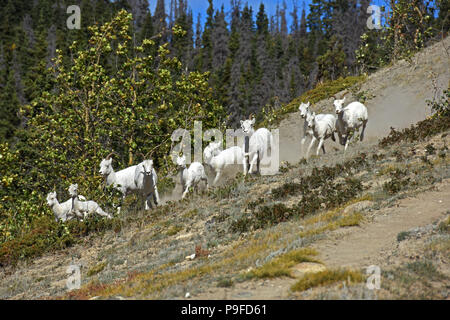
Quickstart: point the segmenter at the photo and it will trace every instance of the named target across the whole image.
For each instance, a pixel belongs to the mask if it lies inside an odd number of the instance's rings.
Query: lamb
[[[308,136],[312,138],[313,137],[313,133],[312,129],[309,128],[306,119],[307,115],[311,114],[310,113],[309,106],[310,108],[310,102],[309,102],[306,104],[302,102],[300,106],[299,107],[300,116],[304,119],[303,132],[303,136],[301,140],[301,145],[302,151],[304,147],[304,143],[305,143]]]
[[[96,202],[91,200],[87,201],[83,200],[82,202],[78,197],[78,184],[71,184],[68,190],[72,198],[72,211],[79,217],[85,219],[90,215],[94,213],[111,219],[113,217],[108,213],[104,212]]]
[[[256,163],[257,167],[257,173],[260,174],[260,161],[266,157],[271,149],[272,144],[273,146],[273,137],[269,130],[265,128],[260,128],[255,131],[253,127],[255,123],[254,117],[252,120],[240,120],[242,130],[245,135],[244,144],[244,160],[243,158],[244,175],[246,175],[253,172],[253,167]],[[247,172],[248,165],[250,167]]]
[[[331,137],[333,141],[336,141],[334,136],[336,120],[335,116],[331,114],[323,114],[320,118],[314,113],[307,115],[306,120],[308,126],[313,132],[313,136],[309,147],[307,151],[307,156],[311,148],[315,141],[315,140],[319,140],[319,142],[317,150],[316,155],[319,155],[319,150],[322,148],[324,155],[325,153],[325,148],[323,144],[325,139]]]
[[[220,148],[220,142],[216,143],[212,142],[205,148],[204,153],[204,159],[207,165],[208,165],[214,169],[216,175],[212,185],[216,185],[224,170],[232,166],[238,165],[242,165],[244,158],[242,150],[239,146],[234,146],[222,151]]]
[[[135,182],[135,173],[137,166],[135,165],[119,171],[115,172],[112,166],[112,159],[109,154],[106,158],[101,161],[100,165],[100,169],[99,173],[103,175],[106,179],[106,185],[108,186],[112,185],[121,192],[124,198],[128,193],[134,192],[138,189]]]
[[[75,218],[75,216],[72,210],[72,199],[70,199],[62,203],[59,203],[56,192],[50,192],[47,196],[47,203],[50,207],[54,213],[55,219],[56,222],[60,221],[65,222],[74,218]]]
[[[186,159],[184,155],[181,157],[177,157],[176,161],[179,171],[181,185],[183,190],[182,199],[184,199],[188,192],[190,187],[197,188],[198,183],[201,181],[206,181],[206,188],[208,188],[208,182],[203,165],[198,162],[194,162],[190,164],[189,168],[186,167]]]
[[[152,206],[151,201],[151,196],[156,206],[160,203],[160,201],[157,186],[157,175],[155,170],[153,166],[153,160],[145,160],[137,165],[135,171],[134,181],[137,188],[141,193],[145,201],[145,210],[149,210]]]
[[[345,101],[345,96],[344,99],[336,100],[334,102],[335,110],[337,115],[336,128],[339,138],[340,145],[345,145],[344,152],[347,148],[349,143],[349,134],[355,131],[358,131],[361,126],[362,128],[360,136],[360,141],[363,141],[364,136],[364,132],[368,121],[368,112],[366,107],[362,103],[358,102],[353,102],[343,108],[343,105]]]
[[[309,154],[309,151],[314,143],[315,143],[316,139],[313,139],[314,135],[313,131],[312,129],[308,127],[308,124],[306,119],[308,115],[311,115],[310,106],[310,102],[306,103],[308,104],[302,103],[299,107],[300,116],[304,119],[303,132],[303,136],[301,140],[301,145],[302,151],[304,148],[304,143],[305,143],[308,136],[312,139],[311,144],[306,155],[307,158]],[[325,115],[323,114],[318,114],[315,116],[317,120],[319,120]]]

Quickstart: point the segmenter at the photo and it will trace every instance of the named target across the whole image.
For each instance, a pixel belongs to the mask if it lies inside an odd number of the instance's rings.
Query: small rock
[[[187,255],[185,259],[188,260],[194,260],[196,256],[195,252],[194,254],[188,256]]]
[[[188,291],[185,295],[186,300],[187,299],[190,298],[190,294]]]

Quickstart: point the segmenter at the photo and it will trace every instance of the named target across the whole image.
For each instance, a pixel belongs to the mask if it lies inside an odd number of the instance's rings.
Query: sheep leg
[[[213,186],[215,186],[219,179],[221,175],[221,171],[219,170],[218,170],[214,180],[213,182]]]
[[[307,138],[306,135],[301,139],[301,154],[303,154],[304,150],[304,145],[306,141]]]
[[[247,169],[248,171],[248,165],[249,167],[248,161],[249,155],[245,155],[244,158],[243,164],[244,176],[246,176],[248,172]]]
[[[152,174],[152,178],[153,182],[154,190],[153,194],[156,207],[160,202],[159,193],[158,194],[157,184],[155,180],[155,177],[156,171],[155,174]]]
[[[260,154],[258,150],[257,155],[257,163],[256,161],[257,167],[257,173],[259,176],[260,172]]]
[[[360,137],[360,141],[362,142],[364,137],[364,132],[367,124],[367,120],[363,122],[362,129]]]
[[[151,193],[149,196],[148,194],[145,198],[145,210],[150,210],[148,209],[152,208],[151,199],[150,200]]]
[[[345,145],[345,142],[342,134],[338,132],[339,144],[344,145]]]
[[[336,142],[336,141],[334,133],[334,131],[331,135],[331,137],[332,141]]]
[[[112,218],[111,215],[105,212],[99,207],[98,207],[95,212],[97,213],[95,214],[99,214],[98,215],[106,217],[110,219]]]
[[[323,142],[324,144],[324,139],[322,139],[324,138],[320,139],[317,150],[316,155],[319,155],[319,152],[321,148],[322,148],[324,155],[325,153],[325,148]]]
[[[311,142],[307,150],[306,157],[308,157],[310,150],[312,147],[316,140],[317,139],[313,136],[311,140]]]
[[[206,186],[206,190],[210,189],[209,188],[208,180],[206,176],[205,175],[202,179],[204,182],[205,180]]]
[[[189,191],[190,186],[191,188],[191,184],[187,184],[186,187],[186,188],[182,196],[182,198],[183,200]]]
[[[349,143],[350,139],[348,139],[348,136],[346,136],[345,141],[344,153],[346,151]]]
[[[255,153],[255,154],[252,159],[250,163],[249,173],[252,174],[253,170],[253,167],[255,163],[256,162],[258,157],[258,153]]]

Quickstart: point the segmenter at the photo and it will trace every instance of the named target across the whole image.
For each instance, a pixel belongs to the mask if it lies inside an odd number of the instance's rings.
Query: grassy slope
[[[65,293],[66,267],[74,261],[82,264],[82,288],[67,294],[63,298],[84,298],[117,295],[134,298],[164,298],[183,297],[186,291],[196,294],[217,286],[229,286],[252,279],[263,277],[291,276],[291,267],[305,261],[318,263],[310,246],[329,232],[366,223],[368,210],[381,208],[410,193],[424,190],[437,181],[450,177],[448,151],[444,148],[450,136],[433,145],[437,152],[428,155],[423,152],[412,153],[418,142],[406,140],[397,145],[395,136],[385,143],[381,151],[376,144],[355,146],[345,155],[340,152],[282,167],[280,176],[252,177],[241,183],[242,176],[205,196],[192,195],[190,199],[178,202],[170,202],[165,206],[150,212],[126,210],[122,218],[99,235],[85,237],[73,246],[35,260],[31,266],[20,262],[15,276],[11,268],[1,277],[0,298],[58,296]],[[355,78],[324,85],[299,98],[314,101],[348,88],[365,79]],[[346,271],[331,270],[316,277],[315,283],[333,283],[332,279],[341,280]],[[362,201],[371,201],[371,207],[357,212],[344,213],[346,207]],[[298,190],[306,185],[316,185],[316,198],[307,198]],[[280,110],[280,117],[296,109],[297,100]],[[352,196],[341,203],[335,189],[342,192],[352,190]],[[352,270],[353,279],[361,281],[359,270]],[[193,253],[198,253],[194,261],[185,258]],[[345,177],[334,175],[334,171],[345,172]],[[440,131],[448,130],[444,123]],[[438,250],[446,245],[435,245]],[[423,135],[420,139],[430,139]]]

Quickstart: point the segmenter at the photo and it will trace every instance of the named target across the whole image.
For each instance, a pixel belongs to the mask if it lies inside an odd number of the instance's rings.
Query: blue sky
[[[266,12],[269,16],[275,14],[276,11],[277,1],[257,0],[241,0],[242,8],[246,3],[253,8],[254,14],[255,16],[259,8],[260,3],[264,3]],[[188,0],[188,4],[193,12],[194,22],[196,22],[198,13],[200,12],[203,24],[206,15],[206,11],[208,6],[208,0]],[[214,0],[213,3],[214,9],[220,9],[223,4],[228,17],[230,10],[230,0]],[[310,0],[297,0],[299,10],[298,14],[301,14],[302,3],[305,2],[305,8],[308,14],[309,8],[308,4],[312,1]],[[288,13],[292,11],[293,5],[293,0],[286,0],[287,10]],[[149,0],[150,8],[153,15],[156,5],[156,0]],[[170,9],[170,0],[166,0],[166,10]],[[286,15],[289,23],[291,19],[289,14]],[[279,1],[280,7],[283,0]]]
[[[259,9],[260,3],[264,3],[266,12],[268,16],[275,15],[277,3],[281,6],[283,0],[240,0],[243,7],[246,3],[253,8],[254,17]],[[193,10],[194,24],[196,23],[198,13],[201,13],[202,25],[203,26],[205,21],[206,11],[208,4],[208,0],[188,0],[188,6]],[[289,13],[292,12],[295,1],[299,9],[298,14],[300,19],[302,7],[304,2],[307,15],[309,11],[309,4],[313,1],[309,0],[286,0],[287,12],[286,16],[289,27],[292,19]],[[213,0],[214,9],[220,9],[223,4],[228,17],[229,19],[230,5],[230,0]],[[383,5],[387,5],[388,1],[386,0],[373,0],[370,4]],[[150,9],[153,15],[155,9],[157,0],[149,0]],[[170,7],[170,0],[165,0],[166,6],[166,12]]]

